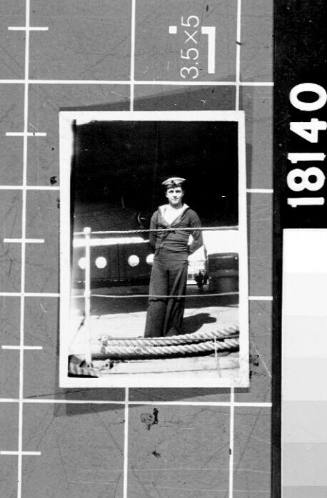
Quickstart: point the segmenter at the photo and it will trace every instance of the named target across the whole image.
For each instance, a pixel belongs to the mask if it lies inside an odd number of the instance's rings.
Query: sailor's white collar
[[[170,204],[166,204],[159,206],[159,209],[163,214],[164,212],[169,205]],[[184,203],[180,212],[181,215],[189,206],[185,203]]]

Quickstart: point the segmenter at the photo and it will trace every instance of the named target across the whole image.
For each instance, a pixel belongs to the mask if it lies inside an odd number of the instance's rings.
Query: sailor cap
[[[185,178],[177,177],[171,177],[162,182],[162,185],[165,186],[166,189],[175,187],[179,187],[186,181]]]

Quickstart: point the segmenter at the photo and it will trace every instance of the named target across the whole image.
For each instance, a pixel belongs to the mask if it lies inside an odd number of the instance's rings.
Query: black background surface
[[[294,192],[287,187],[287,173],[294,168],[305,169],[315,165],[326,173],[326,161],[317,163],[310,162],[293,164],[287,159],[287,154],[294,152],[327,152],[326,131],[319,131],[318,144],[312,144],[290,131],[290,121],[309,121],[314,117],[326,122],[327,112],[327,104],[318,111],[309,112],[296,110],[289,101],[289,94],[293,87],[302,83],[315,83],[327,89],[326,73],[327,45],[326,23],[327,15],[327,3],[323,0],[312,2],[305,0],[275,0],[274,5],[274,264],[274,273],[273,290],[275,298],[273,308],[273,357],[272,366],[273,384],[272,395],[273,399],[272,448],[272,497],[281,497],[281,380],[282,376],[281,363],[282,256],[282,237],[283,229],[292,228],[327,228],[327,202],[322,206],[301,206],[294,208],[287,204],[288,197],[309,197],[318,196],[327,197],[327,181],[319,192],[308,191]],[[302,99],[310,102],[310,95],[303,93]]]
[[[299,206],[295,208],[287,204],[287,197],[327,197],[327,181],[322,189],[316,192],[305,190],[301,192],[294,192],[288,188],[286,180],[288,172],[294,168],[305,169],[312,166],[320,167],[326,175],[326,161],[317,163],[310,162],[293,164],[287,160],[287,154],[293,152],[327,152],[326,131],[319,131],[318,144],[312,144],[290,131],[289,125],[291,121],[309,121],[314,117],[326,122],[327,116],[327,104],[318,111],[309,112],[296,110],[289,101],[289,95],[292,88],[296,85],[303,83],[315,83],[327,89],[326,67],[327,61],[327,37],[326,33],[327,3],[323,0],[319,0],[312,2],[305,0],[275,1],[274,19],[275,23],[275,60],[274,79],[275,83],[274,100],[275,172],[275,189],[276,199],[281,211],[281,217],[280,221],[283,228],[319,228],[327,227],[327,202],[322,206]],[[312,96],[304,92],[301,98],[308,102],[312,101]]]

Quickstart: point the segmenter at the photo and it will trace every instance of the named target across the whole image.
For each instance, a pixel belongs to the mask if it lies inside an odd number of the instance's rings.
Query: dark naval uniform
[[[147,315],[145,331],[145,337],[157,337],[170,335],[181,334],[184,311],[188,268],[188,256],[203,245],[202,232],[196,228],[200,228],[200,220],[197,213],[184,204],[184,208],[181,214],[170,224],[165,220],[161,207],[152,215],[150,229],[163,230],[150,232],[150,243],[155,251],[149,290],[149,305]],[[190,233],[193,238],[192,245],[188,245]]]

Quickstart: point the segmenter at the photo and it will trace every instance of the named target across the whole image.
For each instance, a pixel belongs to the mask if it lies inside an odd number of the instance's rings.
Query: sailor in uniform
[[[150,244],[155,251],[149,287],[149,304],[147,314],[145,330],[145,337],[159,337],[179,334],[183,333],[182,327],[185,304],[185,297],[188,269],[188,256],[203,245],[201,226],[200,220],[196,212],[183,202],[184,193],[183,184],[186,179],[179,177],[170,177],[162,183],[166,190],[166,196],[168,203],[161,206],[154,213],[151,219],[150,230]]]

